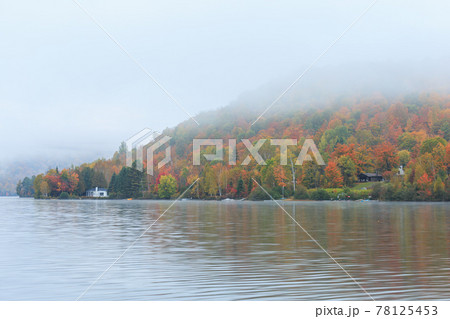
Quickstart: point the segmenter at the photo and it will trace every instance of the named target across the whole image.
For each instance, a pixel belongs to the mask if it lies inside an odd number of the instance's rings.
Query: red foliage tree
[[[387,142],[385,142],[375,147],[374,151],[374,155],[377,169],[381,170],[382,172],[386,171],[390,171],[398,165],[398,157],[396,153],[396,149],[394,145]]]
[[[334,188],[338,188],[343,186],[343,177],[339,168],[336,162],[332,161],[330,161],[325,169],[325,176],[327,180],[327,187]]]

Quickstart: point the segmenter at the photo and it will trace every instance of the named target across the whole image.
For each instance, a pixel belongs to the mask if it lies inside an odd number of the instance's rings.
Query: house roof
[[[97,188],[92,188],[86,191],[87,192],[102,191],[106,191],[108,190],[104,188],[100,188],[96,189]]]
[[[359,175],[364,175],[368,177],[382,177],[382,175],[375,173],[362,173]]]

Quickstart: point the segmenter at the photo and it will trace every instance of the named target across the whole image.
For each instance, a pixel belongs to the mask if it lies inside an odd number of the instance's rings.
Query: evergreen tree
[[[249,178],[247,188],[247,193],[250,194],[253,188],[253,184],[254,182],[252,178]]]
[[[110,181],[108,189],[108,193],[111,194],[115,194],[116,192],[116,183],[117,183],[116,179],[117,177],[115,173],[113,173],[113,174]]]
[[[105,177],[103,173],[98,171],[94,171],[92,178],[92,187],[106,188],[107,186],[107,182]]]
[[[137,198],[142,197],[143,186],[142,183],[145,174],[131,167],[123,167],[118,175],[112,175],[116,177],[111,179],[110,185],[110,189],[112,189],[112,193],[113,197],[122,198]]]
[[[33,178],[25,177],[23,181],[19,181],[16,188],[16,193],[21,197],[31,197],[35,194],[35,190],[33,186],[35,178],[35,176],[31,177]]]
[[[86,187],[83,179],[81,177],[78,182],[77,186],[75,190],[75,192],[78,196],[82,196],[85,195],[86,191]]]
[[[242,179],[243,178],[239,178],[237,187],[236,191],[236,195],[239,196],[241,196],[244,190],[244,183]]]
[[[82,180],[84,184],[85,190],[91,189],[93,186],[93,181],[94,171],[93,169],[89,167],[86,167],[81,170],[80,179],[81,180]]]

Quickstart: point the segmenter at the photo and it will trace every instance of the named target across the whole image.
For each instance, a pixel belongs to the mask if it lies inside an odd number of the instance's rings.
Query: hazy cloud
[[[187,118],[115,45],[72,1],[3,1],[0,5],[0,27],[2,31],[0,45],[0,160],[25,156],[72,157],[80,156],[93,158],[112,155],[120,142],[145,126],[159,131]],[[371,1],[204,1],[94,1],[79,1],[193,114],[225,105],[245,91],[257,88],[275,79],[281,79],[275,87],[297,75],[319,54],[368,6]],[[323,58],[298,87],[308,89],[307,82],[327,73],[325,82],[331,90],[333,81],[345,88],[347,71],[362,77],[372,85],[391,83],[393,87],[414,75],[418,79],[439,70],[439,64],[447,65],[450,57],[450,21],[448,17],[449,1],[386,1],[380,0],[354,28]],[[381,64],[389,71],[391,66],[400,65],[395,72],[379,72]],[[269,94],[263,101],[270,100]]]

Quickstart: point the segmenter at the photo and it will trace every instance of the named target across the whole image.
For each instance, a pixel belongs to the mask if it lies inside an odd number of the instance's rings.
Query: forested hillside
[[[393,97],[373,96],[336,98],[325,103],[297,104],[292,100],[285,109],[278,108],[251,126],[259,113],[246,103],[237,103],[219,110],[201,114],[197,118],[200,126],[189,120],[162,133],[171,137],[172,162],[149,176],[131,168],[124,168],[125,151],[124,144],[111,160],[100,160],[71,169],[51,170],[34,178],[32,190],[26,192],[22,191],[22,181],[18,187],[18,194],[39,197],[58,197],[63,192],[73,196],[82,196],[89,187],[108,187],[112,198],[169,198],[181,193],[199,177],[198,181],[185,196],[208,199],[229,198],[263,199],[267,197],[252,180],[253,177],[276,198],[289,197],[300,199],[352,199],[367,198],[389,200],[450,200],[449,164],[450,160],[450,95],[434,93]],[[202,165],[192,166],[192,142],[194,138],[218,138],[224,140],[224,161],[207,162],[202,156]],[[321,166],[312,160],[299,165],[292,164],[298,156],[305,139],[313,139],[327,165]],[[247,166],[241,165],[248,152],[241,139],[248,139],[253,143],[260,139],[268,139],[259,151],[267,165],[258,165],[254,159]],[[298,140],[298,145],[288,148],[288,165],[280,165],[280,153],[278,147],[270,145],[270,139],[290,138]],[[237,139],[237,165],[228,165],[228,139]],[[361,173],[377,173],[383,176],[384,182],[359,183],[357,176]],[[155,157],[155,163],[165,157],[163,148]],[[213,147],[204,147],[201,153],[214,153]],[[404,170],[404,175],[398,175],[400,165]]]

